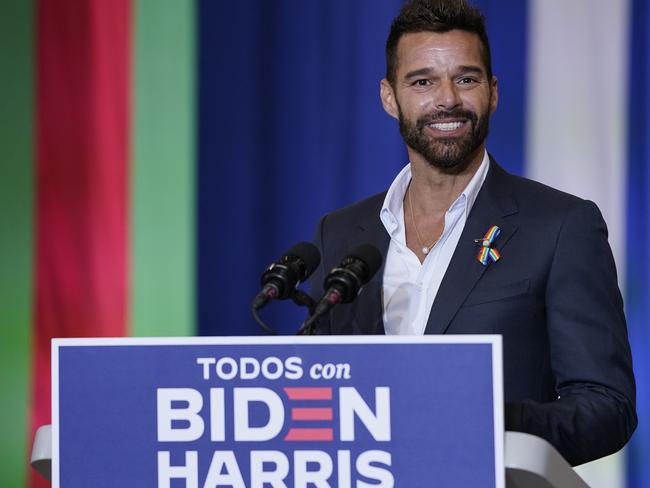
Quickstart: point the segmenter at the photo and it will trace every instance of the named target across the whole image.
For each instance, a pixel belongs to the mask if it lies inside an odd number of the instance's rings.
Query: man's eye
[[[428,86],[432,83],[427,79],[419,79],[412,83],[416,86],[423,87]]]
[[[476,83],[479,81],[474,78],[470,77],[462,77],[464,78],[460,78],[458,82],[461,84],[471,84]]]

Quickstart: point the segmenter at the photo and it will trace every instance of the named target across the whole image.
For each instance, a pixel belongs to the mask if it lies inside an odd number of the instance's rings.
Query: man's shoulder
[[[505,170],[493,161],[493,173],[494,182],[492,186],[494,190],[502,194],[509,194],[513,196],[520,207],[535,209],[542,212],[554,212],[564,209],[569,209],[578,206],[584,205],[587,201],[577,196],[558,189],[532,179],[510,173]]]
[[[490,172],[484,186],[488,192],[492,192],[502,198],[509,195],[513,197],[519,210],[524,211],[528,210],[535,214],[542,215],[553,215],[557,217],[577,207],[597,207],[593,203],[574,195],[529,178],[521,176],[508,172],[492,159],[491,163]],[[385,199],[387,191],[383,191],[335,210],[326,214],[323,219],[327,226],[344,227],[357,224],[363,226],[373,219],[379,221],[381,209]]]
[[[376,217],[378,219],[386,194],[386,190],[326,214],[325,217],[329,225],[337,223],[345,225],[349,225],[353,223],[361,223],[366,221],[370,218]]]

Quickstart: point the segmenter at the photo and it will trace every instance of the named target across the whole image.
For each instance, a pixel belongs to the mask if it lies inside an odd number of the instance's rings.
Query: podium
[[[505,432],[505,456],[506,488],[588,488],[588,486],[554,448],[546,441],[533,435],[516,432]],[[51,480],[51,425],[45,425],[38,429],[36,433],[31,456],[31,466],[47,479]]]
[[[170,486],[173,479],[188,486],[229,486],[244,488],[255,486],[327,486],[349,488],[356,486],[430,486],[434,479],[439,486],[550,488],[587,486],[550,444],[529,434],[503,431],[503,407],[500,336],[357,337],[289,338],[67,339],[53,340],[53,424],[37,430],[32,452],[32,466],[58,486],[131,486]]]

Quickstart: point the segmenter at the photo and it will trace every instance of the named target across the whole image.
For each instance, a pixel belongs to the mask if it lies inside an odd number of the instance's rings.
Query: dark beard
[[[404,117],[400,106],[398,106],[400,132],[406,144],[411,148],[423,156],[430,165],[439,169],[448,174],[457,174],[463,171],[471,162],[470,157],[480,146],[485,140],[488,134],[489,124],[489,114],[485,114],[479,119],[474,112],[459,109],[448,112],[438,112],[422,116],[414,125]],[[430,137],[424,133],[425,127],[437,121],[446,118],[460,118],[468,120],[471,125],[471,130],[467,135],[461,138],[436,138]]]

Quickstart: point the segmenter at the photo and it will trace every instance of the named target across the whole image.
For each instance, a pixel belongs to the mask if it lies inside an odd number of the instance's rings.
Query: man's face
[[[397,48],[397,66],[394,87],[383,79],[381,89],[382,101],[387,112],[399,120],[401,133],[409,149],[420,155],[431,165],[449,173],[460,172],[482,155],[488,131],[489,117],[496,107],[498,97],[495,77],[489,81],[481,56],[481,44],[477,35],[462,30],[454,30],[446,33],[427,32],[406,34],[400,38]]]

